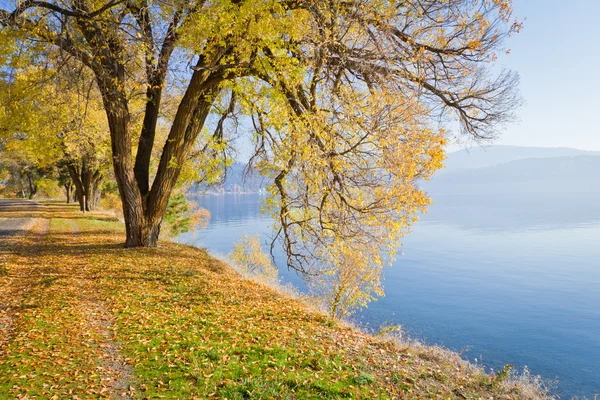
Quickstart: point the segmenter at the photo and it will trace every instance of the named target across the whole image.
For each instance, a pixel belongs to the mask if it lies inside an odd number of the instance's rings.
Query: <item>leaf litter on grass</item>
[[[196,399],[215,398],[239,399],[256,398],[362,398],[366,399],[477,398],[512,399],[527,398],[514,387],[492,387],[489,375],[469,367],[456,356],[441,355],[425,348],[414,349],[395,342],[363,334],[350,327],[331,322],[325,315],[307,308],[298,300],[284,297],[265,285],[244,279],[228,266],[199,249],[164,241],[155,249],[123,249],[123,227],[111,218],[99,213],[82,215],[73,208],[54,204],[39,210],[40,218],[50,222],[47,234],[33,231],[15,240],[5,257],[10,273],[0,277],[0,299],[10,307],[11,335],[0,329],[5,344],[0,355],[0,398],[149,398]]]

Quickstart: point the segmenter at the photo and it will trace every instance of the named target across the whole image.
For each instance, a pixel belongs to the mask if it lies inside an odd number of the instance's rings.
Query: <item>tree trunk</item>
[[[86,211],[92,211],[96,209],[99,203],[101,193],[100,184],[103,177],[97,169],[95,172],[86,174],[86,179],[84,184],[86,200]]]
[[[102,176],[98,170],[94,171],[90,168],[88,160],[84,158],[81,164],[81,168],[73,163],[67,164],[67,168],[75,187],[76,194],[76,198],[80,206],[80,211],[91,211],[95,210],[99,202],[100,194],[100,183],[102,179]]]
[[[138,149],[136,168],[134,169],[132,150],[131,120],[126,93],[115,83],[124,79],[124,68],[117,62],[115,71],[99,71],[96,76],[110,127],[113,167],[123,207],[123,212],[126,228],[126,240],[125,247],[153,247],[157,245],[161,225],[171,192],[177,181],[183,164],[204,124],[219,84],[223,77],[220,72],[210,73],[199,70],[194,72],[184,95],[180,103],[162,152],[155,178],[150,189],[147,182],[149,165],[148,161],[152,150],[154,132],[156,125],[155,116],[145,116],[142,132],[143,141]],[[158,98],[148,104],[146,113],[157,113],[160,102]]]
[[[126,240],[125,247],[143,247],[156,246],[156,240],[151,240],[150,229],[147,225],[144,213],[144,202],[134,175],[132,158],[131,137],[131,122],[126,97],[115,88],[111,87],[111,83],[98,78],[98,83],[100,87],[110,129],[113,165],[114,172],[122,203],[126,230]]]
[[[85,198],[83,185],[80,178],[79,167],[73,163],[69,163],[67,166],[67,169],[75,187],[75,197],[77,202],[78,202],[80,207],[80,211],[85,211],[85,205],[84,200]]]
[[[64,184],[64,186],[66,194],[66,203],[69,204],[71,203],[72,199],[72,188],[73,184],[70,182],[66,184]]]
[[[99,186],[102,176],[98,170],[94,171],[91,169],[87,159],[84,158],[82,162],[81,173],[81,181],[84,197],[84,205],[85,211],[92,211],[96,209],[99,201],[100,191]]]
[[[28,197],[30,200],[34,198],[37,192],[37,186],[34,181],[33,176],[31,172],[29,172],[27,173],[27,177],[29,188],[29,193]]]

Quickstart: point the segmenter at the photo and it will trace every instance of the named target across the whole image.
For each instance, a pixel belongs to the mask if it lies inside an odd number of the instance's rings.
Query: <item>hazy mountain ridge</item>
[[[496,193],[600,193],[600,152],[591,152],[572,149],[548,149],[546,153],[539,148],[530,149],[526,148],[511,148],[498,151],[493,150],[488,162],[492,162],[497,160],[528,155],[536,155],[532,157],[512,160],[482,167],[458,168],[462,164],[464,157],[463,151],[449,155],[450,167],[443,172],[435,175],[424,187],[431,192],[437,192],[456,193],[460,192],[477,193],[491,192]],[[475,163],[481,161],[484,154],[481,152],[475,155]],[[559,154],[561,156],[549,156]]]
[[[190,191],[199,193],[210,194],[239,193],[239,194],[258,193],[262,191],[266,186],[266,179],[254,172],[246,173],[246,164],[238,163],[234,163],[228,168],[224,183],[208,186],[201,184],[193,185]]]
[[[449,153],[446,162],[446,167],[435,174],[431,181],[424,184],[425,189],[431,192],[466,193],[499,192],[523,193],[540,192],[600,192],[600,152],[565,148],[497,146],[469,148]],[[238,193],[258,193],[265,190],[268,181],[256,173],[246,174],[246,164],[234,163],[228,170],[224,183],[207,187],[203,185],[195,185],[189,190],[193,192],[211,194]]]
[[[552,158],[582,156],[600,156],[600,151],[590,151],[568,148],[526,147],[499,145],[485,147],[475,147],[463,149],[453,152],[448,153],[445,163],[445,168],[438,172],[438,175],[459,169],[469,169],[482,168],[524,159],[537,158]]]

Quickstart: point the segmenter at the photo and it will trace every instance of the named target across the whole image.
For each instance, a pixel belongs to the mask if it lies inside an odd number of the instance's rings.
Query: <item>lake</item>
[[[528,194],[524,197],[507,194],[469,194],[433,193],[432,197],[435,203],[404,239],[401,254],[392,267],[385,269],[385,296],[353,317],[359,325],[374,329],[383,324],[400,324],[410,336],[429,344],[437,344],[463,353],[464,357],[498,371],[506,364],[529,368],[533,373],[558,382],[555,392],[563,398],[600,395],[600,195]],[[212,254],[225,256],[243,233],[259,233],[268,241],[270,219],[260,215],[260,195],[221,195],[190,197],[211,212],[211,222],[206,230],[180,235],[178,241],[209,249]],[[301,286],[300,279],[284,267],[281,272],[283,279]]]

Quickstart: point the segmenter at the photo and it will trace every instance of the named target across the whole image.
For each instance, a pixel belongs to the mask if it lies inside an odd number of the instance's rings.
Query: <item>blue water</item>
[[[465,357],[497,370],[507,364],[529,368],[533,373],[558,382],[554,392],[564,399],[578,396],[591,398],[600,391],[600,195],[580,196],[574,199],[567,195],[530,194],[525,197],[506,195],[455,195],[443,194],[433,195],[435,203],[404,240],[400,255],[394,265],[385,271],[385,296],[354,317],[359,323],[375,329],[382,324],[401,324],[409,335],[430,344],[438,344],[463,353]],[[268,240],[270,219],[260,215],[260,195],[223,195],[219,196],[200,196],[193,199],[212,213],[211,222],[207,229],[193,234],[183,234],[178,241],[208,248],[213,254],[227,254],[243,233],[260,233]],[[298,276],[284,269],[281,273],[285,280],[301,285]]]

